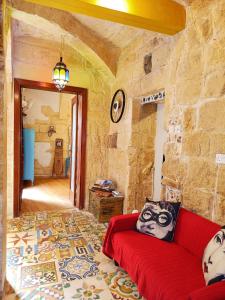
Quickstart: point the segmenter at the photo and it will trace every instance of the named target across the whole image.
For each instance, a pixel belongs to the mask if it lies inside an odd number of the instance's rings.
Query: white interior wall
[[[164,104],[157,104],[157,113],[156,128],[155,149],[155,153],[154,174],[154,181],[153,200],[156,201],[160,201],[161,192],[162,184],[161,186],[162,174],[163,153],[163,146],[166,141],[167,134],[164,128]]]

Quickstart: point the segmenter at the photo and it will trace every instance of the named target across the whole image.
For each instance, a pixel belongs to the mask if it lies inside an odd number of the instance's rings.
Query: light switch
[[[219,164],[225,164],[225,154],[216,154],[216,163]]]

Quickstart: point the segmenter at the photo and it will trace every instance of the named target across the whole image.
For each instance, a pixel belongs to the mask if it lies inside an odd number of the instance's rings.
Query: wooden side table
[[[96,218],[100,223],[105,223],[109,222],[110,218],[114,216],[123,214],[123,204],[124,198],[123,196],[113,197],[115,196],[107,197],[100,197],[96,195],[96,193],[90,190],[89,193],[89,212],[91,212]]]

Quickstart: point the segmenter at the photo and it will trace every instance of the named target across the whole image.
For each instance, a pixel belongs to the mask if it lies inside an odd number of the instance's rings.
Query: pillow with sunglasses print
[[[221,281],[225,281],[225,226],[223,226],[220,231],[217,232],[209,242],[205,249],[202,264],[204,276],[207,286],[217,282]]]
[[[156,202],[148,200],[145,204],[139,217],[136,226],[138,231],[155,237],[169,242],[173,241],[176,223],[181,203],[175,203],[166,201],[162,201]]]

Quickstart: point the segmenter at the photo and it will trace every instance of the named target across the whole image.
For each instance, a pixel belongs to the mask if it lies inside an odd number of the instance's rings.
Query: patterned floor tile
[[[58,216],[56,217],[52,217],[51,221],[52,223],[51,228],[52,226],[53,234],[63,233],[66,234],[65,224],[64,223],[62,219],[63,218]]]
[[[102,243],[107,228],[107,224],[99,224],[91,214],[86,212],[75,209],[50,212],[27,213],[20,218],[9,220],[8,225],[7,252],[7,279],[18,295],[18,299],[27,300],[42,300],[65,299],[69,300],[73,299],[84,300],[136,300],[141,299],[137,291],[136,285],[132,282],[126,272],[114,265],[113,261],[108,258],[101,252]]]
[[[114,300],[113,296],[112,295],[108,289],[106,284],[104,280],[103,279],[99,277],[95,278],[97,277],[93,278],[65,283],[64,283],[63,287],[65,300],[77,299],[80,300],[93,300],[97,299],[102,300]]]
[[[21,275],[20,288],[22,289],[41,285],[53,283],[57,283],[58,281],[58,277],[56,269],[55,262],[49,262],[47,263],[37,264],[29,266],[22,266],[21,269]]]
[[[9,267],[13,266],[22,265],[23,262],[22,247],[16,247],[14,248],[9,248],[7,252],[7,264]]]
[[[20,300],[40,300],[40,295],[39,288],[33,288],[24,290],[18,292],[17,295]]]
[[[97,265],[92,256],[72,256],[74,257],[64,259],[60,261],[59,262],[59,270],[61,274],[61,278],[65,281],[69,281],[73,280],[86,278],[97,275],[98,271],[99,271]]]
[[[68,247],[58,247],[56,250],[57,259],[60,260],[64,259],[65,258],[69,258],[75,255],[74,248],[70,246],[70,245],[69,243]]]
[[[17,218],[15,219],[11,219],[8,221],[7,228],[7,232],[10,233],[19,232],[30,231],[35,230],[35,222],[34,218]]]
[[[36,236],[36,232],[34,231],[29,231],[27,232],[21,232],[11,233],[7,235],[7,248],[17,247],[22,246],[26,246],[36,244],[37,241]]]
[[[133,283],[129,277],[126,272],[119,268],[117,272],[109,273],[107,275],[105,279],[106,282],[114,298],[120,300],[133,300],[142,299],[142,298],[138,292],[136,285]]]
[[[37,238],[39,241],[49,237],[53,235],[53,230],[51,228],[47,227],[43,228],[44,227],[45,226],[41,226],[42,228],[39,228],[37,230]]]
[[[49,214],[46,212],[37,212],[36,215],[36,219],[37,223],[41,221],[46,221],[47,220],[48,222],[49,218]]]
[[[33,244],[35,245],[29,245],[11,248],[8,249],[7,254],[7,263],[9,266],[14,265],[20,265],[24,264],[37,263],[38,261],[36,256],[38,251],[37,244]]]
[[[19,299],[24,300],[56,300],[54,299],[62,300],[64,299],[64,295],[63,288],[62,284],[56,284],[54,285],[49,285],[45,287],[39,287],[37,288],[24,290],[19,292],[18,295]]]
[[[71,234],[80,232],[80,231],[79,227],[74,224],[75,225],[73,225],[69,224],[71,225],[66,225],[65,229],[66,229],[67,234]]]

